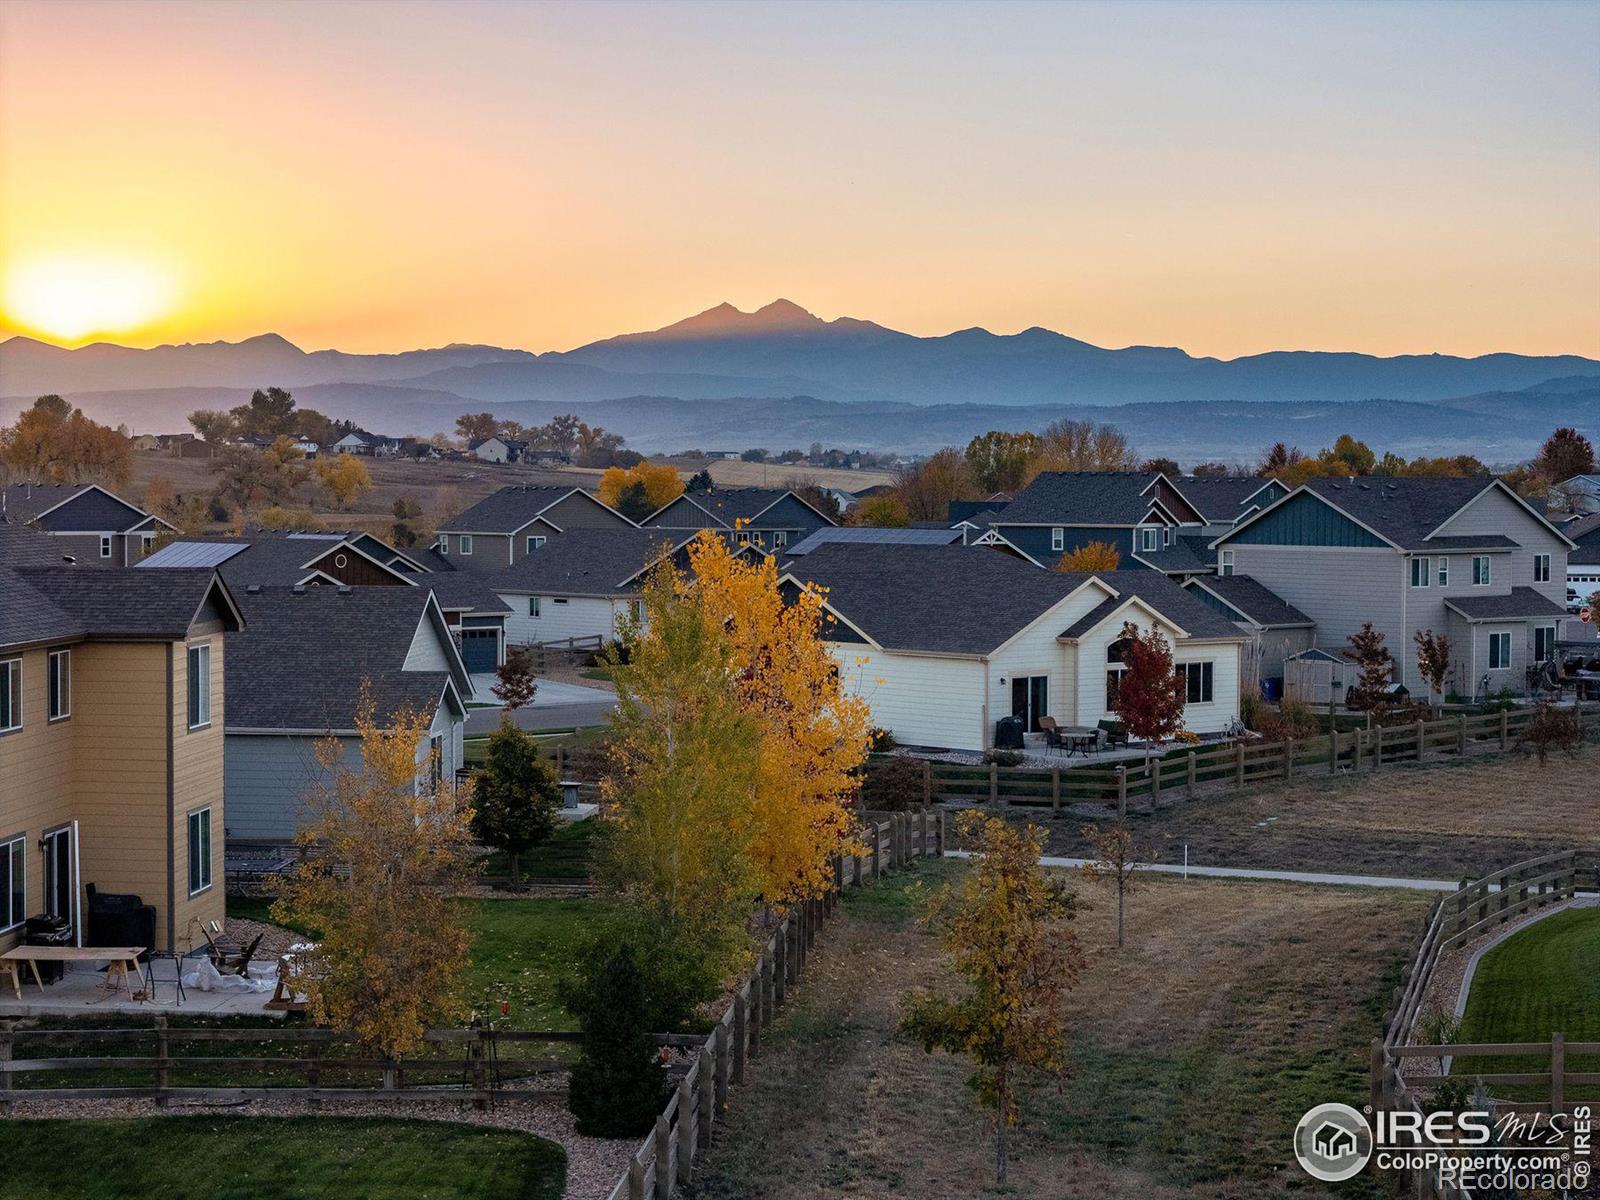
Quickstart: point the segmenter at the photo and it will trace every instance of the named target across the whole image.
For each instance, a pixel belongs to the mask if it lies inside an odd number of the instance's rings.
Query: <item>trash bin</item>
[[[1284,690],[1283,686],[1284,682],[1283,677],[1265,677],[1260,680],[1260,689],[1264,700],[1271,703],[1277,703],[1283,698]]]
[[[997,721],[995,729],[994,748],[1002,750],[1022,750],[1024,746],[1024,729],[1022,719],[1016,716],[1008,716]]]
[[[23,939],[24,945],[37,946],[71,946],[75,940],[71,924],[66,918],[47,916],[37,916],[26,919]],[[57,961],[40,961],[35,964],[42,980],[47,984],[57,982],[64,974],[64,964]]]

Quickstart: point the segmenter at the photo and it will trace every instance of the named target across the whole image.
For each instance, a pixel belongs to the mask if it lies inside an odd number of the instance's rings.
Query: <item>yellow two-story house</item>
[[[88,892],[135,894],[155,909],[154,949],[184,949],[201,940],[196,923],[223,919],[224,633],[242,627],[240,615],[224,582],[210,569],[152,572],[68,562],[55,539],[18,526],[0,525],[0,950],[17,942],[27,917],[47,915],[70,920],[85,945],[91,945]]]

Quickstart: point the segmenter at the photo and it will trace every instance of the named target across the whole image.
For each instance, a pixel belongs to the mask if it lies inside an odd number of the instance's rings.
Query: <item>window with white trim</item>
[[[1232,576],[1235,572],[1235,566],[1234,551],[1230,549],[1225,549],[1220,552],[1220,575],[1225,576]]]
[[[1064,548],[1064,527],[1053,527],[1051,531],[1051,547],[1053,551],[1062,551]]]
[[[526,553],[531,554],[545,546],[546,542],[546,537],[541,535],[531,535],[526,538]]]
[[[473,551],[473,539],[471,534],[461,534],[459,537],[459,548],[461,556],[470,556]]]
[[[188,697],[188,728],[195,729],[209,725],[211,717],[211,648],[208,643],[189,647],[187,653]]]
[[[773,544],[775,548],[779,548],[787,546],[788,542],[788,535],[787,531],[773,531]]]
[[[1508,669],[1511,665],[1511,634],[1507,632],[1497,632],[1489,634],[1488,657],[1488,666],[1490,670]]]
[[[1157,528],[1145,528],[1140,530],[1141,540],[1141,550],[1151,552],[1158,551],[1160,532]]]
[[[553,597],[552,602],[557,605],[566,605],[569,601],[567,597]]]
[[[1437,585],[1442,588],[1448,586],[1449,576],[1449,558],[1446,556],[1440,556],[1437,560]]]
[[[1210,661],[1202,662],[1185,662],[1176,664],[1175,674],[1186,681],[1186,703],[1208,703],[1214,701],[1214,664]]]
[[[145,533],[141,535],[141,555],[147,555],[150,553],[155,537],[154,533]]]
[[[71,651],[66,649],[50,651],[48,658],[48,719],[52,721],[69,717],[71,712]]]
[[[0,733],[21,729],[23,723],[21,685],[21,671],[22,663],[20,659],[0,660]]]
[[[447,557],[449,553],[449,534],[443,534],[438,538],[437,549],[441,556]]]
[[[737,545],[741,546],[745,546],[749,544],[751,539],[751,533],[744,531],[739,531],[736,536]]]
[[[1551,555],[1547,553],[1533,555],[1533,579],[1535,583],[1549,582],[1551,571]]]
[[[528,614],[530,617],[537,618],[541,616],[541,597],[537,596],[530,596],[528,600]]]
[[[26,915],[25,888],[25,863],[26,835],[20,835],[4,843],[0,843],[0,907],[0,931],[9,930],[23,923]]]
[[[642,600],[629,600],[629,614],[631,621],[637,624],[642,623],[644,615],[644,606]]]
[[[1479,555],[1472,558],[1472,585],[1477,586],[1489,586],[1491,579],[1490,557],[1486,555]]]
[[[188,893],[193,895],[205,890],[212,885],[211,807],[207,806],[189,813],[187,819],[188,849]]]
[[[1425,556],[1411,558],[1410,583],[1411,588],[1426,588],[1430,586],[1432,571],[1432,563],[1430,558]]]
[[[101,535],[99,541],[99,554],[101,558],[110,558],[112,554],[112,537],[109,535]]]

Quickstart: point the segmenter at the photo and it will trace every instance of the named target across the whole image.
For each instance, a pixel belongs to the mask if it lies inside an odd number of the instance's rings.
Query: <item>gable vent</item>
[[[341,595],[347,595],[352,593],[352,587],[341,583],[337,588],[337,593]]]
[[[305,594],[307,588],[302,584],[294,584],[291,590],[292,594],[299,595]]]
[[[260,594],[261,590],[261,585],[257,584],[250,584],[246,586],[246,593],[253,595]]]

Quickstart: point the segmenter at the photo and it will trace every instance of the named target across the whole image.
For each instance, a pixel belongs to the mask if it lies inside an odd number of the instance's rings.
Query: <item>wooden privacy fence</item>
[[[608,1200],[667,1200],[676,1185],[689,1185],[696,1159],[709,1147],[714,1126],[726,1111],[730,1087],[743,1081],[749,1063],[799,978],[821,926],[836,910],[843,887],[855,886],[920,856],[942,856],[945,836],[943,813],[924,809],[913,812],[867,815],[864,832],[866,854],[835,858],[834,885],[823,897],[798,904],[769,937],[754,969],[733,995],[732,1001],[708,1037],[662,1037],[660,1041],[689,1048],[694,1055],[650,1133],[629,1160],[627,1171],[610,1191]]]
[[[401,1059],[372,1056],[350,1035],[311,1027],[197,1028],[171,1025],[159,1014],[151,1027],[39,1029],[8,1023],[0,1027],[0,1106],[16,1101],[124,1098],[150,1098],[164,1106],[168,1101],[232,1102],[289,1097],[316,1100],[410,1101],[471,1100],[481,1107],[490,1100],[531,1098],[550,1093],[522,1087],[506,1089],[506,1082],[566,1070],[566,1058],[506,1056],[503,1047],[580,1043],[579,1033],[510,1031],[481,1028],[428,1030],[423,1044],[438,1051]],[[33,1080],[68,1073],[112,1073],[114,1081],[68,1086],[33,1086]],[[250,1072],[303,1077],[303,1085],[271,1083],[244,1085],[237,1079]],[[80,1051],[51,1057],[17,1058],[17,1043]],[[217,1048],[243,1044],[262,1049],[283,1048],[288,1053],[224,1054]],[[180,1082],[195,1075],[234,1077],[227,1083],[205,1084]],[[200,1053],[173,1052],[189,1044],[204,1047]],[[128,1078],[148,1074],[148,1082]]]
[[[1371,1045],[1370,1102],[1372,1109],[1398,1109],[1425,1113],[1427,1096],[1419,1083],[1408,1084],[1402,1067],[1407,1059],[1445,1060],[1534,1056],[1543,1061],[1543,1071],[1489,1072],[1456,1071],[1455,1076],[1482,1083],[1485,1088],[1513,1086],[1545,1088],[1545,1098],[1537,1101],[1496,1101],[1497,1111],[1560,1113],[1574,1108],[1571,1088],[1600,1084],[1600,1072],[1570,1070],[1570,1057],[1600,1054],[1600,1043],[1566,1042],[1563,1033],[1553,1033],[1550,1042],[1423,1045],[1411,1045],[1430,983],[1441,957],[1505,923],[1584,893],[1600,892],[1600,853],[1566,850],[1526,860],[1476,880],[1465,881],[1459,890],[1434,902],[1413,960],[1404,968],[1379,1036]],[[1443,1200],[1471,1200],[1471,1193],[1428,1172],[1413,1172],[1412,1184]]]
[[[1345,772],[1378,772],[1390,766],[1456,759],[1478,752],[1504,752],[1511,748],[1533,719],[1532,709],[1471,716],[1460,715],[1396,726],[1343,730],[1279,742],[1244,741],[1174,753],[1144,761],[1101,763],[1045,769],[927,761],[924,770],[924,793],[929,802],[986,803],[1059,810],[1066,805],[1103,804],[1125,813],[1147,813],[1203,795],[1223,795],[1264,783]],[[1600,709],[1578,710],[1586,731],[1600,730]]]

